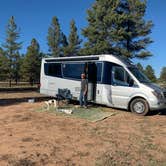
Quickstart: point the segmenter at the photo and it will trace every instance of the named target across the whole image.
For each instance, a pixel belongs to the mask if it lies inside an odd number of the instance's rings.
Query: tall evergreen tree
[[[48,30],[48,34],[47,38],[48,42],[49,50],[50,51],[52,56],[56,57],[61,56],[61,47],[62,39],[62,35],[59,22],[57,17],[55,15],[52,19],[51,25],[50,26]]]
[[[144,69],[142,65],[140,64],[142,63],[137,63],[137,66],[140,71],[144,73]]]
[[[24,81],[24,72],[21,70],[23,70],[23,66],[24,62],[25,54],[21,54],[19,60],[19,68],[18,72],[19,80]]]
[[[61,34],[62,38],[61,43],[62,44],[61,53],[62,56],[66,56],[66,52],[68,45],[68,43],[66,35],[62,32]]]
[[[6,81],[8,79],[9,67],[9,61],[7,57],[6,58],[5,53],[3,49],[1,47],[0,50],[0,81]]]
[[[17,83],[20,78],[20,67],[21,63],[20,65],[21,59],[19,52],[18,50],[15,54],[15,61],[13,63],[13,79],[14,79],[16,83],[17,85]]]
[[[69,43],[65,50],[65,55],[70,56],[77,56],[79,53],[80,45],[82,41],[83,40],[79,39],[79,37],[77,33],[77,28],[75,24],[75,21],[73,20],[71,20],[70,25],[70,32],[69,37],[68,39]]]
[[[85,28],[82,30],[82,34],[89,40],[84,44],[84,48],[82,52],[82,53],[87,54],[96,54],[113,53],[112,39],[111,35],[111,31],[110,31],[113,24],[113,19],[111,18],[115,17],[115,9],[119,7],[118,6],[117,0],[96,0],[91,9],[90,8],[87,12],[88,15],[87,18],[89,25]]]
[[[153,82],[156,82],[157,79],[156,78],[154,70],[151,65],[147,65],[145,69],[145,72],[144,72],[149,79]]]
[[[14,16],[12,16],[9,20],[7,27],[6,34],[6,41],[4,45],[3,43],[3,47],[5,48],[6,57],[8,58],[9,62],[9,84],[11,87],[11,83],[12,79],[13,79],[17,80],[18,79],[14,77],[16,76],[15,74],[18,67],[18,65],[17,67],[19,59],[18,55],[19,56],[18,52],[21,47],[22,43],[21,42],[17,42],[18,38],[19,40],[20,35],[20,31],[17,26],[15,22]]]
[[[39,82],[40,74],[40,69],[41,59],[40,48],[39,44],[36,39],[33,38],[31,41],[31,43],[29,47],[27,48],[27,52],[24,59],[23,63],[22,68],[21,70],[25,80],[28,81],[32,86],[34,83],[35,82]]]
[[[89,23],[88,27],[84,28],[82,32],[84,36],[88,38],[88,40],[85,44],[85,52],[89,54],[94,54],[111,53],[124,56],[128,58],[144,58],[152,55],[150,52],[146,50],[148,44],[149,44],[153,41],[148,36],[151,32],[152,25],[153,25],[151,21],[144,21],[144,17],[146,9],[146,0],[96,0],[91,9],[88,10],[88,16],[87,18]]]
[[[163,67],[160,74],[160,81],[166,84],[166,67]]]
[[[61,43],[63,47],[67,47],[68,45],[68,43],[66,35],[62,32],[61,35]]]

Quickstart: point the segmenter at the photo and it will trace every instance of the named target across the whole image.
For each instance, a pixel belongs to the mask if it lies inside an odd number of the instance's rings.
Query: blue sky
[[[23,43],[23,47],[21,51],[22,53],[26,53],[26,49],[30,42],[32,38],[36,38],[40,44],[41,51],[48,52],[47,40],[46,39],[48,28],[51,22],[52,16],[57,16],[59,20],[61,27],[62,31],[67,35],[69,34],[69,28],[70,20],[73,19],[76,21],[76,25],[79,33],[81,33],[81,29],[87,25],[86,16],[86,10],[92,6],[91,5],[96,0],[1,0],[0,11],[0,46],[5,40],[5,30],[7,23],[9,19],[12,15],[14,16],[17,24],[20,27],[21,31],[20,41],[24,42]],[[154,56],[144,61],[142,60],[134,60],[134,62],[141,62],[145,66],[149,64],[154,68],[158,77],[162,67],[166,65],[165,49],[166,45],[165,43],[166,33],[166,24],[165,20],[166,14],[166,0],[148,0],[147,9],[145,19],[153,21],[154,25],[151,36],[154,41],[154,43],[147,48],[152,52]],[[83,36],[80,37],[83,38]]]

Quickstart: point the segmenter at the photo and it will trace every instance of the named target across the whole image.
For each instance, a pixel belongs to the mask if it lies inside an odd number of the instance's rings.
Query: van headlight
[[[158,99],[162,99],[163,97],[162,93],[154,90],[153,92],[152,90],[153,95]]]

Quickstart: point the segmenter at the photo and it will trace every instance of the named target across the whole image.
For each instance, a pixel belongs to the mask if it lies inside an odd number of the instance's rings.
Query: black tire
[[[135,114],[144,116],[147,115],[148,111],[149,113],[149,106],[146,100],[142,98],[135,98],[135,99],[131,101],[130,105],[130,109],[132,113],[136,113]]]

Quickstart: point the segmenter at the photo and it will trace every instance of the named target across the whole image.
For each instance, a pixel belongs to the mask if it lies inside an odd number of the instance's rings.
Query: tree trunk
[[[11,87],[11,83],[12,81],[10,77],[9,82],[9,87]]]

